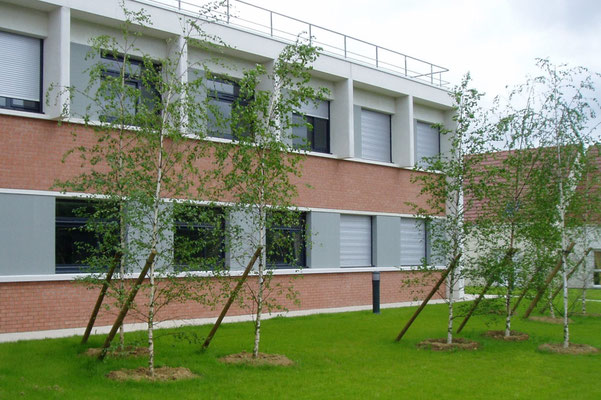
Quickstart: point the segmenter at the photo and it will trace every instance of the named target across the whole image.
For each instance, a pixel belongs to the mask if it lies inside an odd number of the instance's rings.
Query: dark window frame
[[[177,236],[188,233],[192,235],[197,232],[210,229],[212,231],[219,229],[221,233],[219,252],[218,256],[221,261],[223,266],[225,267],[225,244],[226,240],[225,235],[225,215],[224,210],[216,208],[212,210],[221,217],[221,226],[217,227],[213,224],[202,222],[193,222],[185,221],[174,216],[173,245],[173,265],[175,270],[184,271],[202,271],[202,269],[191,269],[189,264],[182,263],[178,262],[177,255],[178,249],[177,240]],[[202,249],[202,258],[208,258],[213,256],[208,254],[209,248],[206,247]],[[209,270],[215,270],[214,266]]]
[[[290,269],[307,268],[307,245],[306,241],[307,223],[307,218],[306,213],[299,213],[298,225],[272,225],[268,227],[266,237],[267,259],[267,264],[268,268],[279,269]],[[290,234],[300,234],[300,244],[301,244],[299,257],[297,259],[298,263],[290,263],[289,260],[285,260],[286,257],[278,257],[278,260],[273,260],[274,255],[270,250],[270,237],[275,232],[279,233],[284,232]]]
[[[234,94],[224,92],[207,88],[207,97],[212,100],[218,102],[228,104],[230,108],[230,114],[233,109],[236,102],[240,97],[240,86],[237,81],[223,77],[215,76],[206,80],[209,82],[214,82],[232,85],[233,87]],[[214,130],[211,129],[215,127],[208,126],[208,136],[215,138],[234,140],[235,139],[230,126],[229,132],[220,132],[219,129],[224,127],[219,126]]]
[[[55,203],[55,273],[60,274],[83,273],[89,272],[90,266],[82,262],[91,254],[76,254],[83,250],[77,248],[82,243],[93,244],[98,245],[99,240],[93,232],[86,231],[85,228],[91,218],[87,217],[74,215],[68,216],[59,214],[60,202],[64,206],[70,203],[74,205],[79,204],[79,206],[72,207],[71,211],[89,207],[91,211],[101,200],[95,200],[72,198],[56,198]],[[59,242],[65,235],[62,231],[71,231],[78,232],[85,242],[71,242],[66,245]],[[67,257],[77,261],[70,263],[59,263],[59,257]],[[73,253],[64,255],[61,249],[66,247]],[[99,223],[108,223],[113,222],[110,220],[100,220]],[[72,237],[73,235],[67,235]]]
[[[331,145],[330,140],[331,136],[330,131],[330,118],[326,119],[309,115],[303,115],[295,113],[294,112],[293,116],[303,119],[307,123],[311,125],[312,128],[306,127],[307,138],[306,136],[306,145],[309,151],[322,153],[327,154],[331,154]],[[315,145],[315,120],[326,121],[326,129],[325,133],[326,139],[326,148],[317,148]],[[301,149],[305,146],[300,145],[300,146],[295,145],[294,147]],[[330,105],[328,101],[328,117],[330,113]]]

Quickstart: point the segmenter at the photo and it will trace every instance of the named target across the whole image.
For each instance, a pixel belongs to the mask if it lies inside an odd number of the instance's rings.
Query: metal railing
[[[347,35],[258,6],[239,0],[225,0],[219,6],[209,9],[199,2],[176,0],[132,0],[134,1],[174,11],[186,16],[213,20],[218,23],[222,23],[291,42],[295,41],[299,33],[306,35],[314,46],[322,47],[322,53],[337,56],[358,63],[378,68],[378,69],[440,87],[447,87],[450,83],[442,79],[442,74],[449,71],[444,67]],[[200,10],[205,10],[209,17],[204,17]]]

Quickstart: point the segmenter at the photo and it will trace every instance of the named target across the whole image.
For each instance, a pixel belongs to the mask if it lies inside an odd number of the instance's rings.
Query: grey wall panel
[[[307,247],[307,266],[310,268],[336,268],[340,266],[340,214],[334,213],[314,212],[310,212],[307,216],[308,241],[310,242]]]
[[[245,269],[256,249],[260,241],[260,233],[256,226],[256,221],[259,213],[253,215],[251,211],[243,210],[236,210],[229,214],[226,224],[234,234],[229,235],[228,251],[226,254],[226,263],[232,271],[241,270]],[[255,270],[258,264],[259,263],[255,263]]]
[[[78,117],[82,117],[87,114],[87,107],[92,106],[91,101],[79,93],[86,89],[89,81],[89,73],[88,69],[99,60],[99,56],[92,57],[85,59],[91,49],[91,47],[75,43],[71,43],[70,78],[70,85],[75,88],[70,106],[70,111],[73,116]],[[90,116],[93,119],[97,119],[99,114],[97,109],[91,109]],[[92,91],[94,92],[98,89],[95,87]]]
[[[363,109],[361,111],[361,158],[384,162],[391,162],[391,122],[390,115]]]
[[[54,274],[55,266],[55,198],[50,196],[41,196],[0,194],[0,275],[23,275]]]
[[[371,216],[355,215],[340,215],[340,267],[364,267],[372,266],[372,233]]]
[[[354,105],[353,108],[353,114],[354,136],[354,157],[358,158],[362,158],[362,148],[361,143],[362,145],[361,134],[361,112],[362,110],[360,106]]]
[[[400,265],[400,218],[389,216],[376,216],[372,218],[373,224],[372,230],[373,232],[372,242],[373,254],[373,262],[376,267],[392,267]]]

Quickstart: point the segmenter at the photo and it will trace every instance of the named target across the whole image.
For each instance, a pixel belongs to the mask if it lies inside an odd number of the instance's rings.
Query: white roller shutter
[[[371,216],[344,215],[340,215],[340,263],[341,267],[353,267],[372,266],[371,245]]]
[[[426,231],[424,221],[413,218],[401,218],[401,241],[400,245],[401,253],[401,265],[406,266],[414,266],[422,264],[422,260],[426,255]]]
[[[0,70],[0,96],[5,97],[40,102],[41,47],[41,40],[29,37],[4,32],[0,32]]]
[[[387,162],[391,162],[391,126],[390,115],[362,109],[361,112],[361,158],[378,161]]]
[[[329,101],[323,101],[317,100],[316,102],[310,101],[306,103],[301,104],[300,111],[302,115],[316,117],[329,120]]]
[[[440,152],[440,136],[439,129],[428,123],[417,121],[416,124],[416,159],[418,163],[425,157],[432,157],[437,156]]]

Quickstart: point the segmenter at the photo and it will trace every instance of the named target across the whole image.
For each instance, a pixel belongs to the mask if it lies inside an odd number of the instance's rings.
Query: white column
[[[64,106],[68,106],[69,98],[69,94],[65,91],[70,84],[70,8],[66,7],[59,7],[49,13],[48,26],[48,37],[44,40],[43,57],[43,93],[42,101],[44,102],[43,109],[48,116],[52,118],[59,118]],[[44,104],[48,98],[48,104]]]

